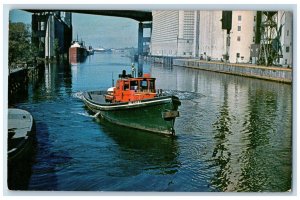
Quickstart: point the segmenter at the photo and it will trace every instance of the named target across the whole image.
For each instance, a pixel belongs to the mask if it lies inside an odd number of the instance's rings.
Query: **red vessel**
[[[164,95],[161,90],[155,90],[155,79],[146,74],[142,77],[133,77],[124,70],[122,74],[119,75],[119,78],[116,83],[116,87],[112,87],[105,91],[96,91],[84,92],[83,99],[88,109],[95,113],[95,117],[99,117],[116,124],[142,130],[170,135],[174,135],[175,131],[174,126],[175,120],[179,115],[178,107],[179,107],[181,103],[178,97]]]
[[[72,65],[73,64],[79,63],[84,61],[87,56],[87,51],[85,47],[84,48],[83,44],[77,41],[75,41],[71,46],[69,49],[69,61]]]

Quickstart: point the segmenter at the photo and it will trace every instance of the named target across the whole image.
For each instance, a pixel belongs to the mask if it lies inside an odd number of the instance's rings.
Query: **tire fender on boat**
[[[162,112],[162,118],[166,120],[170,120],[173,119],[177,117],[179,117],[179,111],[173,111],[169,110],[171,111]]]

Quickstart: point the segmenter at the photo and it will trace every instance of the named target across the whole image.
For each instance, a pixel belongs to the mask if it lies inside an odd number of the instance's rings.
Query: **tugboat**
[[[178,97],[174,96],[167,96],[163,95],[162,90],[155,90],[155,78],[151,78],[149,74],[146,74],[142,77],[134,77],[130,74],[126,74],[124,69],[116,83],[116,87],[112,87],[105,91],[95,91],[85,92],[83,95],[83,100],[88,109],[95,113],[95,116],[100,117],[108,121],[119,125],[133,128],[157,133],[161,133],[169,135],[175,135],[174,125],[176,117],[179,117],[179,113],[178,108],[181,104]]]

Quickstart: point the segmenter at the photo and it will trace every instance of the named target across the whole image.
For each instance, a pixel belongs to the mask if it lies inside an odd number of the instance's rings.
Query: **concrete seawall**
[[[173,61],[173,65],[178,66],[180,66],[204,70],[217,72],[230,74],[250,77],[275,81],[287,83],[292,83],[292,69],[287,68],[271,67],[260,66],[248,64],[240,64],[226,63],[209,61],[202,61],[194,59],[174,59]]]

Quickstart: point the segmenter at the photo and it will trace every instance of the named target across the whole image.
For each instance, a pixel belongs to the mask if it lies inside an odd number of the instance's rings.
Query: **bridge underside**
[[[140,22],[151,21],[152,21],[152,15],[151,11],[145,11],[125,10],[77,10],[70,9],[66,10],[60,10],[58,11],[66,12],[79,13],[84,14],[101,15],[108,16],[123,17],[132,19]],[[47,12],[54,12],[59,10],[45,10],[31,9],[27,9],[25,10],[32,13]]]

